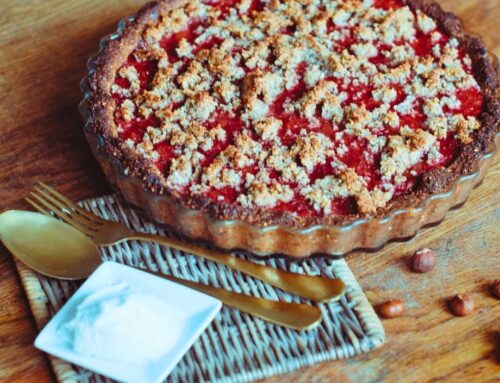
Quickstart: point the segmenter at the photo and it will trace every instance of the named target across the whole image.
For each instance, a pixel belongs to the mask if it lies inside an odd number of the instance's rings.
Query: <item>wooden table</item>
[[[487,290],[488,284],[500,275],[500,162],[498,158],[485,181],[462,209],[452,212],[439,227],[423,231],[415,239],[403,244],[392,244],[377,253],[350,255],[348,260],[370,300],[375,304],[390,298],[400,298],[406,302],[407,314],[401,318],[384,321],[388,340],[383,347],[368,354],[348,360],[321,364],[287,376],[269,379],[274,382],[439,382],[491,382],[500,380],[500,303]],[[81,96],[77,83],[84,74],[86,58],[95,51],[100,37],[113,31],[119,19],[135,12],[143,0],[89,0],[85,1],[71,0],[1,0],[0,20],[0,211],[12,208],[27,208],[21,199],[36,181],[44,181],[55,185],[74,199],[98,196],[110,191],[88,149],[82,133],[82,123],[76,110]],[[5,248],[0,246],[0,382],[46,382],[55,380],[46,357],[31,346],[37,331],[12,260]],[[483,35],[489,48],[500,56],[500,34],[497,29],[500,18],[500,4],[498,0],[441,0],[445,8],[461,15],[470,29]],[[421,275],[408,272],[406,262],[410,253],[425,246],[433,248],[439,256],[436,269],[430,274]],[[477,312],[466,318],[454,318],[446,308],[445,300],[457,292],[469,292],[477,303]]]

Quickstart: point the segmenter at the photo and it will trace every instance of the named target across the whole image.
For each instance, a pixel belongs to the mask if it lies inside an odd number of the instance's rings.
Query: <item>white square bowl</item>
[[[37,348],[62,359],[122,382],[140,382],[155,383],[163,381],[221,309],[221,302],[213,297],[131,267],[113,262],[105,262],[97,268],[39,334],[34,343]],[[109,360],[104,360],[78,354],[73,351],[70,344],[58,334],[59,327],[73,318],[79,305],[85,297],[102,288],[123,282],[144,292],[152,294],[159,298],[163,299],[176,309],[186,322],[178,341],[171,350],[156,360],[143,363],[125,363]]]

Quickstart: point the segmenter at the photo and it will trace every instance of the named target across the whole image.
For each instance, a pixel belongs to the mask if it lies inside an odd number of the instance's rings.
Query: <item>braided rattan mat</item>
[[[321,324],[313,330],[300,332],[273,325],[225,306],[214,321],[196,342],[167,379],[168,382],[246,382],[288,372],[324,361],[345,358],[369,351],[384,342],[384,329],[345,261],[325,258],[316,258],[299,262],[291,262],[284,259],[270,259],[263,262],[273,267],[283,268],[295,272],[341,278],[347,286],[347,294],[338,302],[319,305],[325,316]],[[298,298],[226,267],[182,252],[150,243],[133,241],[102,249],[102,256],[107,259],[143,268],[162,271],[166,273],[235,291],[276,300],[294,301],[301,302]],[[38,326],[42,328],[64,304],[79,286],[77,282],[60,281],[39,275],[17,262],[19,272]],[[135,230],[165,234],[162,230],[143,220],[133,211],[122,205],[117,197],[109,196],[82,202],[82,206],[105,218],[124,222]],[[109,382],[106,378],[51,356],[51,362],[59,382]]]

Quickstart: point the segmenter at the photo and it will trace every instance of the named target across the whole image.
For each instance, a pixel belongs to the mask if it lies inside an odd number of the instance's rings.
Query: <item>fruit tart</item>
[[[449,208],[464,201],[483,176],[492,155],[500,114],[497,73],[481,40],[466,33],[458,17],[443,11],[438,4],[414,0],[203,0],[187,1],[165,0],[147,4],[137,15],[122,22],[116,34],[102,41],[100,53],[89,62],[89,77],[83,82],[86,96],[82,106],[87,123],[86,136],[108,179],[123,195],[126,201],[146,212],[153,219],[193,238],[203,239],[225,249],[242,248],[257,254],[281,253],[301,257],[317,253],[343,254],[357,248],[377,248],[390,239],[411,236],[422,226],[442,219]]]

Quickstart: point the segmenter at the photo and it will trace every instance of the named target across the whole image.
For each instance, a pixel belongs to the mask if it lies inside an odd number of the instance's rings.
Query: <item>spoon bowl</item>
[[[11,210],[0,214],[0,239],[11,253],[18,259],[29,267],[44,275],[61,279],[73,280],[82,279],[88,277],[102,262],[96,246],[89,238],[71,226],[63,223],[52,217],[28,211],[21,211]]]

